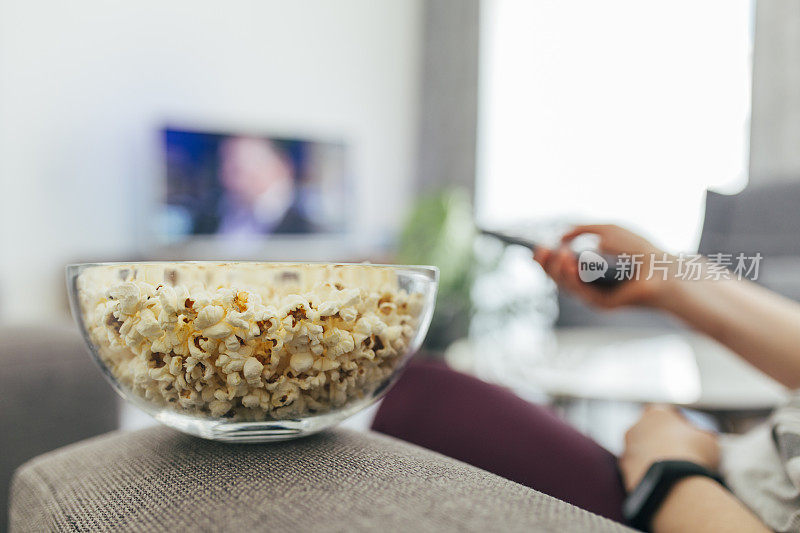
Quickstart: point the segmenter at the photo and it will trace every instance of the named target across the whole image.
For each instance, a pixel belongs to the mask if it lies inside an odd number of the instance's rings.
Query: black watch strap
[[[724,485],[721,479],[717,474],[706,468],[693,462],[680,460],[666,460],[653,463],[640,482],[628,495],[623,505],[623,516],[630,526],[643,531],[649,531],[653,517],[674,484],[684,478],[692,476],[702,476],[710,478]]]

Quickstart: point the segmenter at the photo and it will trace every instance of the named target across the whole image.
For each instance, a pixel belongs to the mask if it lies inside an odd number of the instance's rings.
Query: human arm
[[[800,387],[800,304],[774,293],[747,280],[727,279],[707,279],[708,263],[701,264],[700,280],[679,279],[676,275],[677,258],[667,255],[672,269],[665,278],[654,276],[650,279],[643,275],[610,289],[599,288],[579,281],[576,257],[565,245],[558,249],[537,248],[534,257],[560,286],[591,304],[601,308],[614,308],[631,305],[645,306],[663,310],[677,317],[693,328],[714,338],[772,377],[790,388]],[[564,237],[564,243],[585,232],[599,235],[601,251],[613,254],[625,253],[642,255],[641,274],[646,274],[653,258],[661,259],[666,254],[646,240],[625,229],[611,225],[578,226]]]
[[[687,460],[712,469],[717,469],[719,458],[719,449],[716,436],[693,426],[674,409],[660,406],[649,406],[641,418],[625,435],[626,449],[618,461],[626,489],[630,491],[638,484],[651,465],[657,461],[671,459]],[[672,487],[654,516],[651,525],[655,533],[736,531],[749,532],[769,531],[757,517],[719,483],[707,477],[693,476],[684,478]]]
[[[653,518],[652,531],[656,533],[665,533],[680,532],[711,533],[723,531],[735,531],[743,533],[754,532],[768,532],[769,530],[757,517],[729,492],[715,481],[708,478],[695,476],[683,479],[674,486]]]

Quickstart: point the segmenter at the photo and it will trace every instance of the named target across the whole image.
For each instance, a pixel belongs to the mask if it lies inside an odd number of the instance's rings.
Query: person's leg
[[[569,426],[545,408],[528,403],[507,390],[433,363],[413,363],[384,400],[373,423],[373,429],[471,464],[616,521],[622,521],[621,508],[624,497],[624,491],[614,455]]]

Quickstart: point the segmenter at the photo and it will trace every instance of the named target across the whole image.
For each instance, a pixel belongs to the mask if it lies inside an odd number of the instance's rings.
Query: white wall
[[[354,221],[361,230],[356,240],[371,243],[387,238],[403,216],[411,190],[416,127],[421,1],[324,0],[280,1],[147,0],[135,2],[84,0],[79,2],[0,0],[0,320],[20,321],[58,314],[64,288],[60,270],[63,263],[86,257],[117,257],[147,251],[147,223],[161,170],[157,130],[165,121],[343,138],[353,145],[356,183]]]

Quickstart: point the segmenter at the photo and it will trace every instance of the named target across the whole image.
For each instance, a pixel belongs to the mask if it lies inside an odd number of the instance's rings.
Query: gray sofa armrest
[[[0,526],[2,530],[7,522],[8,490],[13,472],[24,462],[40,454],[83,439],[118,428],[118,404],[115,394],[93,362],[76,328],[72,326],[48,323],[45,327],[0,327],[0,408]]]
[[[338,429],[295,441],[264,444],[233,445],[201,440],[159,427],[128,433],[116,432],[61,449],[32,460],[17,471],[12,488],[11,531],[18,532],[31,530],[206,531],[488,531],[628,531],[623,526],[469,465],[383,435]]]

